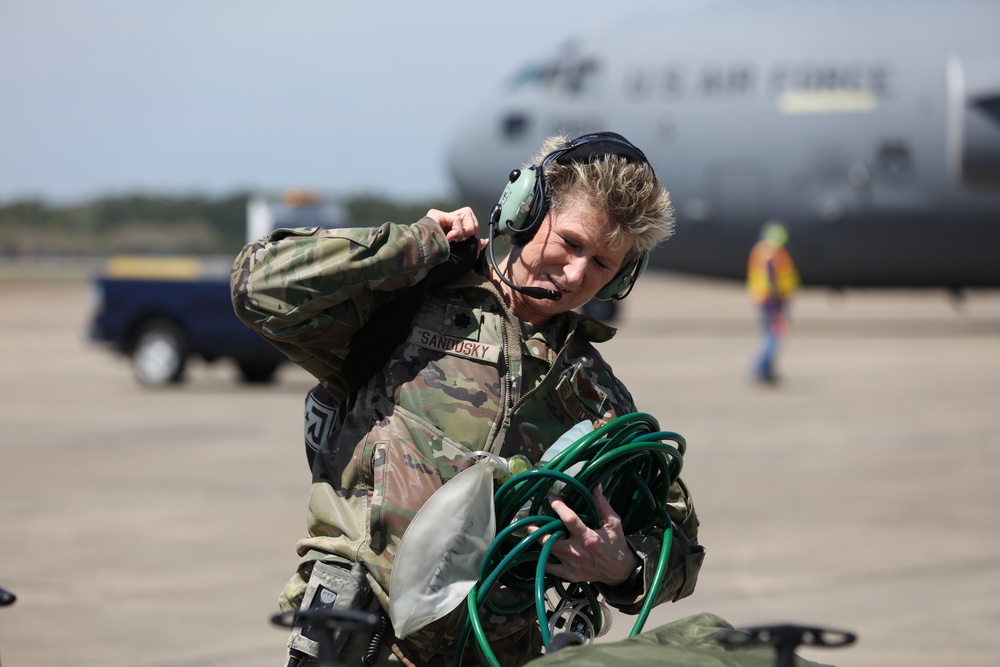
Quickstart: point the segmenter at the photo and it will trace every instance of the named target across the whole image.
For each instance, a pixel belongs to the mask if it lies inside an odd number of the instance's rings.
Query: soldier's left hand
[[[623,531],[621,519],[604,496],[599,485],[593,494],[601,515],[600,525],[595,529],[590,529],[565,502],[556,496],[549,496],[550,504],[567,529],[569,535],[557,541],[551,552],[560,562],[549,561],[546,571],[567,581],[576,582],[584,581],[614,585],[624,582],[639,563],[639,558],[628,544]],[[552,536],[546,536],[543,541],[547,541]]]

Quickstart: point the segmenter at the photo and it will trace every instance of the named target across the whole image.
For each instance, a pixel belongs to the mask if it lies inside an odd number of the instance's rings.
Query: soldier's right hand
[[[479,230],[479,223],[474,213],[470,207],[464,207],[451,212],[446,212],[431,208],[426,215],[438,222],[442,229],[446,233],[446,237],[449,242],[459,241],[477,235]]]

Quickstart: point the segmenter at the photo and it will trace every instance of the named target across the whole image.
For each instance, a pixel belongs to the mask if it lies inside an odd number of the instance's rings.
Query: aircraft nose
[[[462,198],[484,217],[499,197],[512,170],[523,166],[537,148],[527,136],[504,131],[511,113],[491,110],[478,114],[455,134],[446,152],[447,169]]]
[[[496,167],[490,163],[495,149],[494,133],[490,120],[481,115],[461,128],[454,137],[447,152],[447,167],[452,180],[461,195],[475,208],[483,208],[487,200],[498,195],[501,176],[494,173]]]

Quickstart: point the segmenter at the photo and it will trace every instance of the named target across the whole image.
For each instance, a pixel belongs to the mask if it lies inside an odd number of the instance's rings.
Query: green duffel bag
[[[532,667],[652,667],[659,665],[674,667],[776,667],[777,653],[775,647],[766,644],[734,647],[731,642],[724,644],[716,639],[716,633],[727,630],[732,631],[733,627],[723,619],[711,613],[701,613],[675,621],[624,640],[609,643],[585,645],[571,645],[528,663]],[[794,656],[792,660],[795,667],[831,667],[822,663],[818,663]]]

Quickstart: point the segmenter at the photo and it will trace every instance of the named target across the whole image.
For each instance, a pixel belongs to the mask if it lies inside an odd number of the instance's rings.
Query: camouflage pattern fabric
[[[605,667],[610,664],[619,667],[654,667],[659,664],[674,667],[774,667],[776,663],[776,650],[767,645],[742,648],[727,648],[714,639],[715,633],[721,630],[731,630],[732,626],[722,618],[710,613],[702,613],[680,619],[621,641],[583,646],[569,646],[530,663],[530,667]],[[796,667],[831,667],[804,659],[796,655],[793,660]]]
[[[348,395],[341,367],[353,334],[396,291],[414,284],[448,257],[448,245],[439,224],[427,218],[410,225],[387,223],[377,228],[280,230],[246,247],[233,264],[232,299],[238,316],[319,380],[341,406],[338,425],[316,453],[308,512],[309,536],[297,545],[303,563],[281,595],[282,609],[296,609],[314,560],[363,561],[375,594],[384,609],[388,608],[393,558],[400,539],[418,509],[442,485],[458,473],[468,453],[485,449],[506,458],[520,453],[535,461],[557,437],[584,418],[599,424],[635,410],[633,399],[592,345],[612,338],[615,330],[586,316],[568,312],[544,327],[527,327],[510,315],[494,285],[476,270],[425,296],[408,338],[396,348],[388,363],[354,395]],[[669,512],[678,527],[666,582],[656,594],[657,600],[677,600],[693,590],[704,552],[696,542],[698,522],[687,489],[677,484]],[[522,664],[539,652],[532,610],[522,615],[484,617],[491,641],[512,646],[503,664]],[[417,665],[436,655],[451,655],[462,608],[395,644],[396,653]],[[652,573],[659,551],[656,535],[629,539]],[[637,609],[646,591],[631,591],[608,601],[626,610]]]

